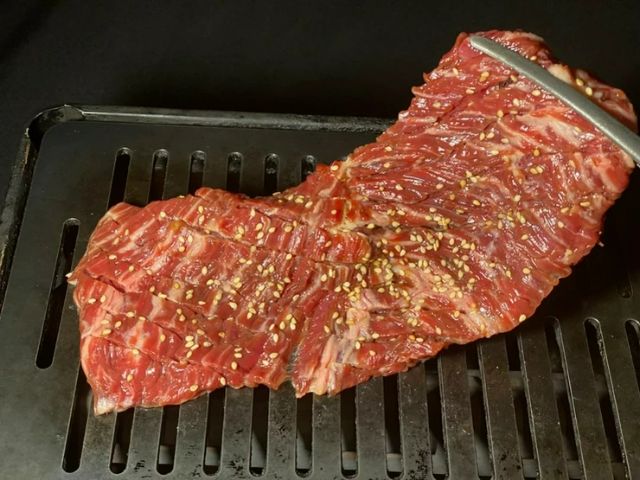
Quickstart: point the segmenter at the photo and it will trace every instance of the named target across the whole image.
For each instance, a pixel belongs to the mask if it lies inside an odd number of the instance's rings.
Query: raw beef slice
[[[300,397],[308,392],[333,394],[375,376],[401,372],[453,343],[461,344],[510,330],[531,315],[547,294],[597,242],[604,214],[625,188],[632,165],[630,158],[581,116],[535,84],[470,46],[464,33],[421,86],[414,88],[412,104],[377,141],[357,149],[343,161],[320,167],[299,186],[266,198],[252,198],[209,188],[141,208],[118,203],[99,221],[85,254],[70,277],[80,317],[82,365],[94,393],[96,413],[180,403],[225,385],[237,388],[262,384],[275,388],[289,379]],[[543,66],[634,129],[637,121],[625,93],[597,81],[584,72],[556,63],[541,38],[527,33],[494,31],[483,33]]]

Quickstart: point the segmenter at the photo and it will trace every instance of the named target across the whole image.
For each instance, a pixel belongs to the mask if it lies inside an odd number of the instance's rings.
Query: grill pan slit
[[[160,435],[158,446],[156,465],[156,471],[161,474],[166,474],[171,472],[174,468],[175,450],[176,446],[177,430],[179,416],[180,406],[173,405],[163,406]]]
[[[124,147],[118,150],[115,157],[110,191],[108,203],[108,208],[122,201],[123,201],[131,156],[131,152],[128,148]]]
[[[476,455],[476,460],[478,471],[478,478],[484,480],[491,477],[492,463],[490,456],[486,418],[487,414],[485,407],[479,369],[480,370],[478,350],[479,346],[474,344],[466,348],[466,354],[471,409]]]
[[[134,410],[130,409],[117,414],[116,419],[113,436],[112,449],[110,457],[110,471],[117,474],[122,472],[126,469],[130,444]]]
[[[226,190],[233,192],[238,192],[240,187],[241,172],[243,165],[243,155],[238,152],[234,152],[229,154],[227,158],[227,167]]]
[[[547,318],[544,323],[546,340],[552,367],[553,380],[553,384],[559,416],[560,425],[562,432],[563,445],[565,457],[567,461],[579,461],[579,457],[573,422],[573,416],[568,396],[566,375],[559,343],[561,341],[558,336],[559,323],[557,319],[553,318]]]
[[[356,409],[355,388],[353,387],[340,393],[340,416],[341,438],[341,464],[342,474],[347,477],[351,477],[357,475],[358,467],[357,446],[356,439],[356,426],[355,422],[356,416]]]
[[[192,153],[190,157],[189,182],[188,192],[192,194],[199,188],[203,186],[205,168],[207,158],[205,152],[198,150]]]
[[[427,404],[428,428],[429,442],[433,475],[436,480],[440,480],[448,477],[448,467],[445,455],[444,444],[444,437],[442,419],[442,410],[440,389],[439,376],[437,365],[437,359],[432,359],[425,362],[424,366],[427,390],[427,396],[426,400]]]
[[[162,199],[165,184],[167,168],[169,157],[168,151],[164,149],[160,149],[153,153],[153,162],[150,186],[149,195],[149,202]]]
[[[222,441],[222,431],[224,416],[225,389],[218,389],[208,395],[208,409],[206,421],[205,448],[204,447],[203,470],[206,475],[213,475],[219,470]]]
[[[611,404],[611,400],[606,381],[604,376],[604,372],[601,331],[597,322],[593,319],[587,319],[584,324],[585,330],[594,376],[596,380],[603,388],[599,388],[599,401],[606,437],[610,461],[616,463],[622,463],[622,454],[615,425],[616,423]]]
[[[301,177],[301,181],[305,180],[307,176],[314,172],[316,167],[317,162],[316,158],[312,155],[305,155],[301,160],[300,165]]]
[[[640,389],[640,325],[637,320],[627,320],[625,325],[626,332],[635,372],[636,381]]]
[[[36,359],[37,368],[45,369],[51,366],[55,351],[67,288],[66,274],[70,272],[79,229],[79,221],[73,218],[67,220],[63,223],[54,273],[51,285],[45,317],[43,323]]]
[[[270,195],[278,190],[278,186],[279,164],[280,160],[278,154],[271,153],[265,157],[264,162],[264,186],[263,195]]]
[[[303,397],[296,400],[296,444],[295,465],[296,473],[300,476],[306,476],[312,471],[313,445],[312,418],[313,398],[313,394],[308,394]]]
[[[384,398],[385,434],[386,463],[387,471],[387,475],[391,478],[396,478],[401,476],[403,469],[402,445],[401,440],[399,418],[398,393],[398,375],[392,375],[383,378]]]
[[[262,385],[253,389],[251,432],[251,442],[249,468],[252,475],[261,476],[264,472],[267,448],[269,407],[269,389]]]
[[[83,443],[86,427],[87,418],[90,407],[91,399],[90,389],[82,368],[78,368],[73,404],[70,415],[62,463],[62,467],[65,472],[70,473],[74,472],[79,468],[81,459]]]

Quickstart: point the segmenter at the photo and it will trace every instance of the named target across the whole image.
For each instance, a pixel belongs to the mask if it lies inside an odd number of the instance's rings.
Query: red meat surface
[[[107,212],[94,231],[86,253],[70,277],[80,317],[82,366],[94,393],[96,413],[180,403],[225,385],[235,388],[262,384],[275,388],[290,379],[298,395],[335,393],[375,376],[396,373],[434,355],[450,344],[461,344],[510,330],[532,314],[547,294],[597,242],[605,213],[627,185],[631,159],[586,120],[535,84],[473,48],[463,33],[422,85],[413,89],[412,105],[375,142],[356,149],[346,160],[320,167],[300,185],[267,198],[254,198],[204,187],[192,195],[152,203],[142,209],[121,203]],[[528,33],[495,31],[483,33],[545,67],[635,130],[636,119],[625,93],[601,83],[584,72],[556,63],[541,38]]]

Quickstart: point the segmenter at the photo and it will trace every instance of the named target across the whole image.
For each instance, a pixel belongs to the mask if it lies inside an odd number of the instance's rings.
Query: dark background
[[[408,2],[256,2],[240,1],[108,2],[39,0],[0,3],[0,198],[4,198],[7,179],[25,125],[41,109],[63,103],[95,104],[391,117],[408,104],[411,86],[421,82],[421,72],[432,68],[460,32],[499,28],[521,28],[541,34],[550,43],[556,55],[571,65],[582,67],[626,91],[636,105],[640,105],[640,2],[541,1],[537,0],[501,2],[468,1]]]

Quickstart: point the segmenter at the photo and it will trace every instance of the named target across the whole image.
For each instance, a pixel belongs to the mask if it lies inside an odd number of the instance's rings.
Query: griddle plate
[[[404,374],[372,380],[333,398],[307,396],[297,401],[289,384],[271,392],[266,389],[219,390],[184,405],[93,417],[90,391],[79,365],[77,315],[64,276],[83,254],[91,231],[107,207],[123,199],[140,206],[153,199],[174,197],[203,185],[258,195],[294,186],[320,162],[330,162],[375,137],[387,123],[374,120],[65,106],[45,112],[35,119],[26,133],[0,228],[5,240],[0,293],[5,298],[0,320],[1,399],[0,404],[0,478],[115,478],[119,472],[132,479],[214,477],[225,478],[346,478],[543,478],[640,478],[640,335],[639,310],[640,256],[632,246],[640,234],[635,207],[640,202],[638,179],[611,213],[604,235],[605,248],[598,247],[554,292],[534,317],[514,332],[460,348],[454,348]]]

